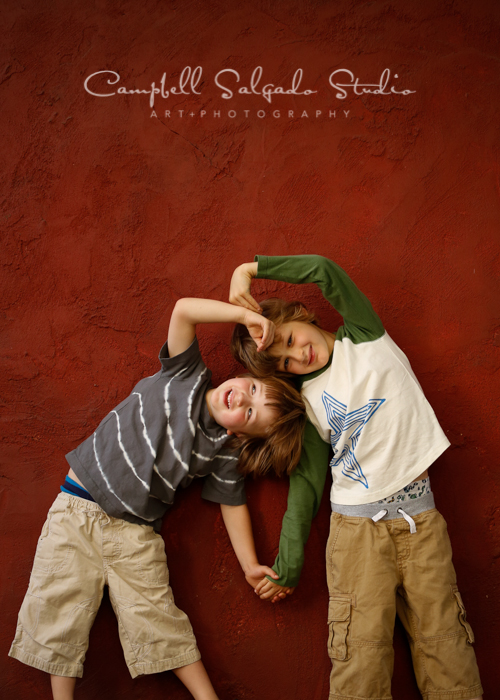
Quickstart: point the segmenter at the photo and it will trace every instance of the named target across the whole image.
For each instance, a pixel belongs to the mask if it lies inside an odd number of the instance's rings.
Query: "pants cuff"
[[[201,655],[198,649],[196,649],[191,652],[184,654],[178,656],[170,659],[166,659],[152,663],[147,663],[139,662],[129,666],[129,671],[133,679],[142,675],[147,675],[180,668],[191,664],[201,659]]]
[[[357,696],[338,694],[334,693],[329,695],[329,700],[392,700],[392,695],[381,696],[372,698],[368,698],[364,696]]]
[[[46,672],[52,675],[81,678],[83,675],[83,666],[80,664],[73,664],[69,663],[65,664],[60,664],[52,663],[26,652],[16,647],[10,647],[9,656],[18,660],[25,664]]]
[[[483,689],[480,683],[467,689],[455,691],[444,691],[428,692],[422,693],[423,700],[472,700],[475,698],[480,697],[483,693]]]

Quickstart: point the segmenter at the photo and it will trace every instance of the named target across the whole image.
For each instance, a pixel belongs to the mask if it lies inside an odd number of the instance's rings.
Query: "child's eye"
[[[252,387],[252,394],[255,394],[256,390],[256,386],[254,384]]]
[[[287,346],[290,347],[292,343],[292,336],[290,335],[287,342]]]
[[[284,362],[284,369],[287,370],[288,370],[289,360],[287,357]]]
[[[252,414],[252,408],[249,408],[248,411],[248,417],[250,420],[250,418]]]

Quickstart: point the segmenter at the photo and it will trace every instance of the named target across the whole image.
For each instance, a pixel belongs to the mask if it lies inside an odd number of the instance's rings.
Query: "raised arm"
[[[263,256],[257,255],[256,262],[242,264],[234,271],[231,283],[229,299],[231,303],[240,305],[248,309],[253,309],[255,301],[250,292],[252,278],[270,279],[295,284],[315,283],[330,303],[344,318],[344,324],[339,341],[344,333],[355,343],[375,339],[383,335],[385,329],[370,302],[340,266],[327,258],[317,255],[277,256]]]
[[[171,316],[168,333],[168,340],[169,356],[173,357],[185,351],[194,340],[197,324],[222,322],[243,323],[248,329],[260,349],[264,349],[272,343],[274,336],[274,324],[253,311],[227,303],[209,299],[183,298],[176,302]]]
[[[258,303],[251,295],[251,280],[256,277],[258,272],[258,262],[245,263],[237,267],[233,273],[230,286],[229,302],[259,313],[261,313],[261,309]]]

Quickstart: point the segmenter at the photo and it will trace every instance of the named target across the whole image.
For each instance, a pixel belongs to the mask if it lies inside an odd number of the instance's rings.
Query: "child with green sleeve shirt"
[[[345,321],[335,334],[320,327],[315,317],[300,303],[272,299],[262,303],[261,312],[276,325],[274,341],[266,350],[259,349],[243,327],[236,326],[231,347],[236,358],[258,376],[296,375],[307,409],[308,419],[299,467],[290,477],[288,508],[283,520],[278,557],[273,567],[280,579],[265,578],[255,588],[261,598],[274,600],[292,592],[299,580],[311,521],[319,508],[332,448],[331,530],[327,548],[327,576],[330,596],[328,649],[332,664],[329,699],[386,700],[390,695],[393,660],[392,637],[396,612],[408,633],[417,682],[423,697],[435,700],[478,700],[482,691],[472,644],[474,639],[456,583],[445,521],[435,508],[427,470],[449,444],[403,352],[394,344],[368,300],[338,265],[320,256],[256,257],[256,262],[239,266],[232,277],[230,301],[258,312],[260,307],[250,294],[251,280],[255,277],[299,284],[315,283]]]

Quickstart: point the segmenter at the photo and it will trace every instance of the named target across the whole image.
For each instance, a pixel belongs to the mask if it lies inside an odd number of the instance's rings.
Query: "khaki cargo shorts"
[[[482,690],[473,647],[474,638],[457,585],[446,522],[434,507],[413,517],[416,533],[410,534],[410,526],[403,517],[375,522],[369,517],[354,517],[333,512],[327,550],[327,571],[329,591],[329,629],[328,650],[332,663],[329,700],[353,699],[360,700],[390,700],[393,665],[393,635],[396,612],[400,618],[408,635],[417,682],[424,700],[468,700],[481,696]]]
[[[104,586],[108,585],[111,602],[118,621],[120,639],[131,677],[178,668],[196,662],[200,656],[188,617],[176,607],[170,586],[163,538],[149,526],[133,524],[110,517],[95,503],[61,492],[49,511],[37,548],[28,590],[19,614],[16,634],[9,655],[29,665],[55,675],[81,678],[90,630],[101,602]]]

